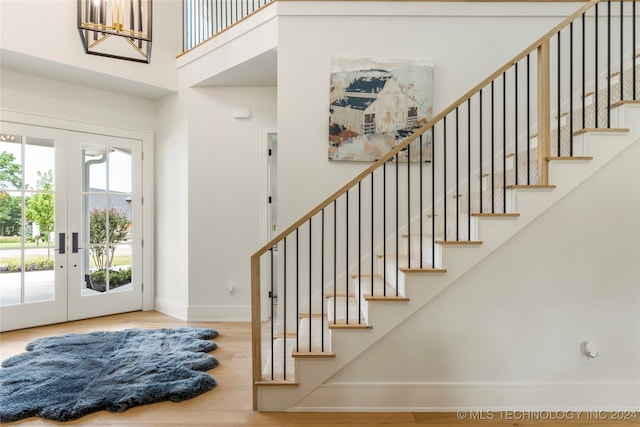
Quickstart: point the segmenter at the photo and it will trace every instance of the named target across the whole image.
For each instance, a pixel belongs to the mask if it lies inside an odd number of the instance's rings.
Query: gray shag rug
[[[122,331],[81,334],[72,334],[36,339],[27,346],[27,352],[8,358],[2,362],[0,372],[0,422],[10,422],[33,416],[59,421],[73,420],[100,410],[122,412],[130,407],[168,400],[176,402],[192,398],[216,387],[216,382],[206,371],[219,365],[217,359],[208,353],[218,346],[210,340],[219,334],[212,329],[187,327],[165,329],[130,329]]]

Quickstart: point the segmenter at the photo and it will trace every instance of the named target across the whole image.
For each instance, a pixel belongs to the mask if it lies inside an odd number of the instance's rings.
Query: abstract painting
[[[433,65],[430,61],[411,59],[331,58],[331,71],[329,113],[329,160],[340,161],[376,161],[430,120],[433,112]],[[404,150],[398,153],[398,161],[430,161],[431,143],[426,135],[422,140],[422,150],[415,144],[411,144],[411,153]]]

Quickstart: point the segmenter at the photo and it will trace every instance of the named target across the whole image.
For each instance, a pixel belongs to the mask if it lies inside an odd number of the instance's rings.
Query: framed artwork
[[[432,93],[433,89],[433,64],[425,60],[407,59],[331,58],[331,70],[329,111],[329,161],[375,161],[381,157],[431,119],[433,111]],[[412,145],[409,160],[406,151],[399,153],[398,161],[430,161],[431,141],[427,141],[426,134],[423,138],[422,160],[418,150]]]

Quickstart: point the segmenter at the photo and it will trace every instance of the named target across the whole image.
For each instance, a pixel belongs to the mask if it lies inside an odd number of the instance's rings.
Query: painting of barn
[[[329,159],[347,161],[375,161],[429,120],[432,115],[432,86],[433,66],[429,63],[413,60],[385,60],[332,58],[329,133]],[[430,141],[423,141],[422,160],[427,162],[430,158]],[[417,149],[411,155],[411,161],[420,161]],[[400,153],[399,160],[407,161],[407,153]]]

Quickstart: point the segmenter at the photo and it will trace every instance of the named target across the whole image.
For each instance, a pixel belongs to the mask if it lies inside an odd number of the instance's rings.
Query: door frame
[[[260,208],[260,213],[261,245],[268,243],[272,238],[271,222],[272,208],[268,200],[271,192],[270,186],[271,182],[269,161],[270,163],[269,152],[270,136],[279,134],[276,127],[262,127],[260,130],[260,154],[259,159],[260,163],[259,168],[261,172],[261,183],[260,200],[259,204]],[[269,291],[269,284],[268,269],[264,265],[261,269],[261,295],[266,296]],[[269,299],[264,297],[261,300],[261,315],[262,321],[268,320],[269,306]]]
[[[155,192],[154,185],[154,136],[152,132],[148,132],[69,120],[0,109],[0,117],[2,121],[24,125],[56,129],[56,130],[99,134],[142,141],[142,195],[143,199],[142,210],[142,229],[143,237],[142,260],[142,309],[146,311],[154,309],[154,294],[155,282],[154,273],[155,269],[154,264],[154,220],[155,214],[154,209],[155,203],[154,196]]]

